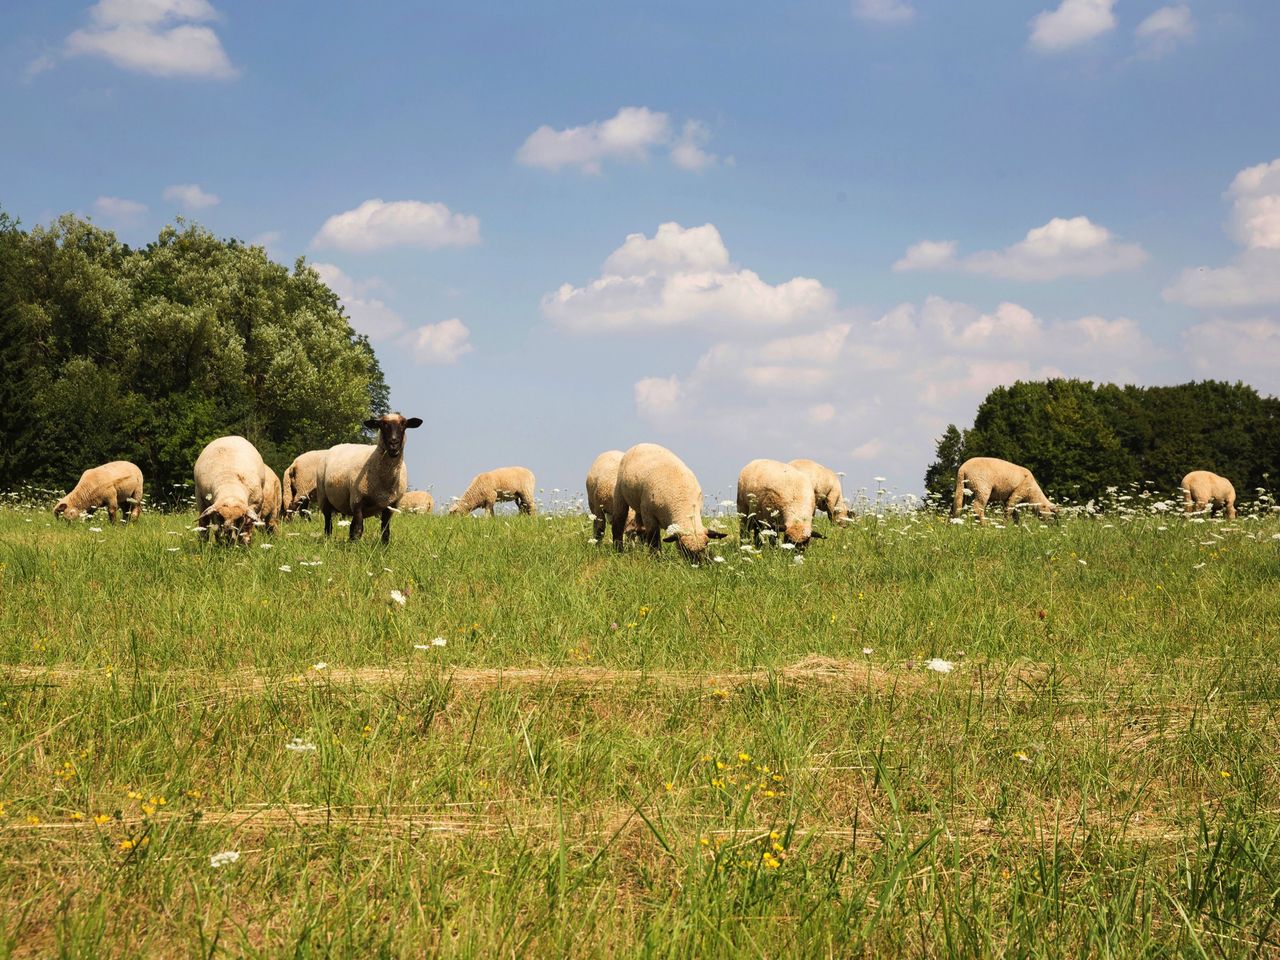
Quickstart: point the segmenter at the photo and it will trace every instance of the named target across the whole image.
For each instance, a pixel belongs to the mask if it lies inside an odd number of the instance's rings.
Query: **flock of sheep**
[[[362,538],[365,518],[380,517],[382,543],[390,542],[390,519],[396,511],[432,512],[432,494],[408,490],[404,456],[405,432],[423,421],[393,413],[364,422],[377,436],[376,444],[342,444],[301,454],[285,471],[283,484],[248,440],[234,435],[210,441],[195,462],[194,475],[201,536],[247,544],[257,526],[277,531],[280,519],[310,507],[324,516],[326,536],[332,533],[334,513],[350,517],[350,540]],[[663,542],[672,543],[689,559],[700,560],[710,541],[727,535],[703,525],[703,493],[695,475],[677,455],[658,444],[640,443],[626,451],[608,450],[594,460],[586,477],[587,502],[597,543],[610,523],[613,545],[621,551],[625,537],[641,540],[656,552]],[[823,511],[834,524],[848,523],[849,515],[837,473],[814,461],[756,459],[739,473],[736,503],[744,542],[749,536],[757,547],[765,535],[801,551],[823,535],[812,527],[816,512]],[[1004,460],[982,457],[968,459],[958,470],[951,516],[960,516],[967,495],[980,522],[989,504],[1001,504],[1016,520],[1019,507],[1031,508],[1046,521],[1057,513],[1028,469]],[[75,488],[57,503],[53,514],[70,519],[103,507],[114,524],[120,509],[133,521],[140,516],[144,477],[137,466],[124,460],[85,470]],[[478,474],[448,512],[463,515],[483,507],[491,516],[497,503],[514,501],[522,514],[534,513],[534,474],[515,465]],[[1221,508],[1228,518],[1235,518],[1235,490],[1227,479],[1207,471],[1192,471],[1181,482],[1186,511]]]

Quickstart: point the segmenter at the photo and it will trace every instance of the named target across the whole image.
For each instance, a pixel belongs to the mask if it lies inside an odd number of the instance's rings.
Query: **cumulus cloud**
[[[147,206],[142,203],[128,199],[109,196],[100,196],[93,202],[93,210],[99,216],[105,219],[117,222],[131,222],[147,212]]]
[[[1176,281],[1164,290],[1164,299],[1201,309],[1228,309],[1280,303],[1280,159],[1243,169],[1234,178],[1225,195],[1232,205],[1230,232],[1242,248],[1234,263],[1221,267],[1202,266],[1184,271]]]
[[[1265,318],[1242,320],[1229,320],[1218,318],[1194,325],[1184,333],[1184,346],[1198,375],[1207,378],[1239,378],[1247,380],[1265,392],[1272,393],[1280,389],[1280,322]]]
[[[398,246],[414,246],[430,249],[468,246],[480,243],[479,222],[476,216],[452,213],[443,203],[430,203],[411,200],[385,202],[380,199],[370,199],[354,209],[329,217],[311,242],[316,246],[333,248],[351,252],[366,252]]]
[[[909,0],[853,0],[852,12],[855,17],[862,20],[881,23],[901,23],[911,21],[915,16],[916,12]]]
[[[1189,6],[1185,5],[1161,7],[1140,22],[1135,31],[1135,38],[1140,52],[1144,57],[1157,58],[1171,54],[1180,44],[1194,37],[1195,25]]]
[[[772,286],[753,271],[734,265],[717,229],[711,224],[686,229],[676,222],[662,223],[653,237],[633,233],[606,259],[602,275],[581,287],[567,283],[542,298],[542,313],[563,328],[579,332],[603,332],[688,326],[729,326],[739,328],[764,328],[782,326],[832,308],[835,295],[815,279],[799,277]]]
[[[419,364],[454,364],[462,356],[473,351],[474,347],[469,341],[470,331],[458,318],[452,318],[439,323],[421,326],[411,334],[411,342],[414,356]]]
[[[962,257],[957,256],[957,244],[953,241],[923,241],[912,246],[893,266],[894,271],[932,270],[954,270],[1006,279],[1029,281],[1047,281],[1065,277],[1094,277],[1136,269],[1146,261],[1148,255],[1139,244],[1119,243],[1105,227],[1094,224],[1086,216],[1055,218],[1044,225],[1030,230],[1024,239],[1002,250],[982,251]]]
[[[718,158],[704,149],[711,136],[705,124],[696,120],[687,120],[678,136],[674,134],[670,115],[642,107],[622,107],[614,116],[606,120],[558,130],[548,125],[541,126],[528,137],[516,153],[517,162],[556,172],[568,166],[588,174],[600,174],[605,161],[639,162],[648,160],[656,149],[669,149],[671,161],[684,170],[700,171],[714,164]]]
[[[1041,12],[1031,22],[1030,46],[1038,51],[1049,53],[1063,51],[1087,42],[1114,29],[1116,22],[1113,10],[1116,0],[1063,0],[1055,10]]]
[[[217,195],[207,192],[196,184],[177,184],[164,188],[163,197],[166,201],[176,204],[186,210],[195,210],[217,205],[221,201]]]
[[[670,413],[677,408],[680,395],[680,385],[675,375],[665,378],[650,377],[640,380],[634,386],[634,397],[637,408],[642,415],[649,417],[660,417]]]
[[[336,265],[328,263],[311,263],[312,267],[328,287],[339,297],[354,329],[375,341],[384,341],[402,333],[406,328],[406,324],[400,315],[375,294],[383,285],[377,277],[357,282]]]
[[[53,69],[56,64],[55,58],[49,54],[43,54],[36,57],[27,63],[23,72],[23,83],[30,83],[34,78],[47,71]]]
[[[207,0],[101,0],[89,9],[90,25],[69,35],[63,45],[66,56],[95,56],[104,58],[121,68],[151,75],[228,79],[237,75],[217,34],[207,23],[218,19],[218,13]]]

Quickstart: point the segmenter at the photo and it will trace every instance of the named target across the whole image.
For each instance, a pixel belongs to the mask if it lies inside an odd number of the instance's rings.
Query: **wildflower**
[[[711,842],[709,838],[705,836],[701,837],[699,842],[701,846],[705,847],[709,847]]]
[[[279,571],[286,573],[292,573],[292,567],[287,564],[278,567]]]
[[[873,653],[873,648],[869,647],[862,647],[862,655],[870,657]]]
[[[725,561],[724,557],[717,555],[713,555],[712,560],[717,563],[724,563]]]
[[[394,589],[390,591],[390,600],[398,605],[403,606],[406,602],[406,597],[400,590]]]
[[[1028,764],[1032,762],[1031,758],[1025,753],[1020,751],[1015,754],[1017,760],[1024,763]]]
[[[925,663],[925,667],[932,671],[945,674],[951,672],[954,668],[954,664],[949,661],[939,658],[932,658]]]
[[[149,817],[154,814],[156,810],[156,806],[146,803],[145,803],[140,806],[145,816]]]
[[[315,751],[317,748],[313,742],[305,741],[299,737],[295,737],[290,742],[285,745],[285,749],[294,752],[300,752]]]
[[[312,670],[317,671],[322,671],[328,668],[328,664],[323,661],[319,661],[312,665]]]
[[[95,824],[100,826],[108,824],[111,820],[111,818],[108,814],[99,813],[92,818]]]
[[[210,867],[216,869],[238,862],[240,855],[238,851],[229,850],[216,853],[210,857]]]
[[[762,857],[762,862],[765,867],[769,869],[776,869],[780,867],[781,863],[771,852],[766,851]]]
[[[712,695],[722,700],[727,700],[730,695],[729,691],[724,689],[716,689],[712,691]]]
[[[166,548],[167,552],[178,552],[180,548],[176,547],[170,547]]]
[[[432,647],[443,647],[447,645],[447,639],[443,636],[437,636],[430,641]]]
[[[201,790],[197,789],[190,789],[184,792],[188,798],[197,800],[201,799],[203,795]]]
[[[34,815],[28,815],[26,818],[26,822],[30,825],[34,826],[40,824],[41,822],[39,817]]]
[[[1220,772],[1220,776],[1224,779],[1229,779],[1231,776],[1231,772],[1224,770]]]
[[[94,526],[96,527],[91,527],[88,529],[92,532],[99,533],[103,532],[103,528]]]
[[[664,782],[664,788],[666,792],[672,792],[674,788],[673,782]]]
[[[119,849],[122,851],[128,851],[134,848],[136,844],[132,839],[124,839],[119,842]]]
[[[745,752],[741,752],[737,755],[740,762],[748,762],[752,759],[749,754]]]

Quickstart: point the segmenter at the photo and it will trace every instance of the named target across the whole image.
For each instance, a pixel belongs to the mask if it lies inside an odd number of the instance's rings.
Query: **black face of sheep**
[[[416,417],[407,419],[397,413],[391,413],[378,418],[369,419],[363,423],[366,428],[379,434],[379,442],[389,457],[399,458],[403,452],[406,429],[417,428],[422,424],[422,420]]]

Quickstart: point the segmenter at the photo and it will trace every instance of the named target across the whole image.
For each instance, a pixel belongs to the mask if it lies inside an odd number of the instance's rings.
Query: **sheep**
[[[197,521],[203,539],[207,539],[209,527],[215,528],[216,540],[250,542],[255,524],[266,522],[263,513],[270,511],[275,478],[252,443],[241,436],[228,436],[213,440],[203,449],[195,464],[194,473],[197,506],[204,508]]]
[[[348,538],[354,542],[362,538],[365,515],[381,514],[381,540],[384,545],[390,542],[390,519],[407,489],[407,470],[403,458],[405,430],[420,427],[421,418],[406,418],[398,413],[389,413],[378,418],[366,420],[363,426],[379,434],[376,445],[342,444],[330,448],[321,462],[317,482],[317,504],[324,517],[326,537],[332,533],[334,512],[352,517]]]
[[[985,519],[985,508],[989,502],[1003,502],[1007,514],[1017,521],[1016,507],[1027,502],[1044,521],[1053,518],[1058,509],[1047,500],[1031,472],[1026,468],[998,458],[976,457],[965,461],[958,470],[951,514],[953,518],[959,517],[963,509],[966,486],[973,496],[973,510],[980,523]]]
[[[610,450],[602,453],[591,464],[586,479],[587,505],[592,518],[593,538],[597,543],[603,539],[606,523],[613,511],[614,493],[618,475],[618,467],[623,455],[622,450]],[[629,509],[625,529],[625,535],[634,537],[637,529],[635,511]]]
[[[704,527],[701,516],[703,501],[702,492],[695,475],[674,453],[657,444],[641,443],[630,448],[623,456],[619,464],[611,516],[612,538],[616,549],[621,551],[630,510],[634,512],[640,536],[655,553],[663,542],[675,542],[683,555],[696,562],[704,555],[710,539],[726,538],[726,533]]]
[[[268,469],[264,484],[263,503],[261,514],[262,520],[269,532],[273,534],[278,532],[283,506],[283,497],[281,479],[273,470]]]
[[[136,521],[140,517],[143,492],[143,474],[136,465],[127,461],[113,461],[84,471],[75,487],[54,506],[54,516],[72,520],[77,519],[83,513],[92,513],[102,506],[107,509],[110,523],[116,522],[118,508],[123,504],[126,521]]]
[[[788,465],[800,470],[808,476],[813,484],[817,511],[825,511],[830,521],[843,526],[849,522],[849,513],[848,506],[843,496],[840,480],[835,472],[815,461],[807,459],[793,459]]]
[[[285,518],[291,518],[299,512],[309,512],[308,507],[315,498],[316,480],[320,465],[327,451],[323,450],[312,450],[299,455],[286,470],[284,476],[284,494],[283,509]]]
[[[533,515],[535,511],[534,495],[535,483],[534,474],[526,468],[519,466],[509,466],[481,473],[475,476],[462,497],[452,504],[448,512],[453,515],[466,515],[481,507],[485,508],[490,516],[494,515],[495,503],[515,501],[521,514]]]
[[[434,497],[430,492],[422,491],[408,491],[401,498],[398,506],[401,512],[431,514],[434,508]]]
[[[811,538],[823,539],[823,534],[813,529],[816,497],[812,480],[808,474],[788,464],[767,458],[750,461],[741,471],[738,479],[737,502],[743,541],[750,533],[756,546],[761,546],[761,530],[771,530],[782,536],[783,541],[802,551],[807,547]]]
[[[1188,473],[1183,479],[1181,485],[1184,501],[1184,509],[1186,513],[1207,511],[1211,514],[1215,508],[1221,508],[1227,519],[1236,519],[1235,501],[1236,497],[1234,486],[1225,478],[1207,470],[1198,470]]]

